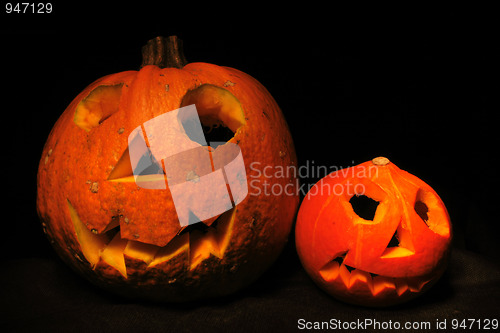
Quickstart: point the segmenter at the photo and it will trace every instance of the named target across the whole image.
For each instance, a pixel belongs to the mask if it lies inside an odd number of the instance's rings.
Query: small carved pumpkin
[[[452,236],[450,220],[445,206],[435,191],[420,179],[402,170],[385,158],[380,157],[350,168],[340,170],[325,177],[312,187],[300,207],[296,227],[296,242],[298,254],[305,269],[317,285],[336,298],[350,303],[369,306],[385,306],[403,302],[421,294],[439,279],[445,269]]]
[[[224,157],[228,147],[237,147],[243,158],[245,178],[238,174],[231,175],[227,172],[219,178],[218,187],[205,188],[199,196],[185,196],[181,200],[189,200],[192,207],[196,207],[198,198],[208,198],[219,190],[225,190],[231,176],[245,187],[249,179],[258,177],[266,166],[296,166],[296,158],[291,136],[281,111],[270,93],[252,77],[235,69],[203,63],[186,64],[176,38],[156,38],[143,49],[144,62],[140,71],[128,71],[106,76],[94,82],[76,97],[57,121],[45,145],[39,167],[37,207],[45,232],[59,255],[70,265],[94,283],[123,295],[163,301],[186,301],[199,298],[229,294],[252,282],[274,262],[287,240],[299,202],[297,195],[267,196],[255,187],[263,186],[265,182],[254,182],[247,195],[239,198],[224,196],[234,208],[211,217],[200,218],[199,223],[182,225],[174,203],[171,170],[165,172],[169,163],[153,153],[153,141],[160,137],[166,140],[171,133],[157,126],[153,136],[146,129],[148,122],[180,108],[195,105],[202,125],[215,131],[217,127],[223,131],[215,141],[228,142],[215,147],[207,147],[196,138],[182,138],[200,149],[190,150],[192,156],[183,155],[178,168],[186,171],[178,182],[195,184],[205,175],[213,174],[231,160]],[[140,157],[134,167],[134,154],[130,148],[137,142],[131,139],[133,132],[148,134],[147,140],[143,137],[141,142],[148,153]],[[296,181],[289,177],[271,177],[265,180],[269,184],[296,186]],[[195,164],[190,158],[197,154],[205,156],[207,169]],[[134,172],[144,158],[149,162],[139,175]]]

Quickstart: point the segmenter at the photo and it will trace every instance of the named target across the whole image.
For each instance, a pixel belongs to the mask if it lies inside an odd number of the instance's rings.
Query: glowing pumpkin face
[[[44,230],[59,255],[70,265],[94,283],[123,295],[165,301],[183,301],[232,293],[255,280],[276,259],[287,240],[298,205],[298,196],[265,196],[263,191],[254,191],[245,196],[226,198],[234,207],[222,213],[201,219],[199,223],[182,225],[174,200],[172,183],[197,184],[203,176],[213,174],[235,159],[230,147],[237,147],[243,158],[242,166],[247,176],[225,173],[218,183],[201,194],[204,199],[238,182],[243,186],[247,180],[261,173],[260,167],[297,165],[291,137],[280,109],[268,91],[252,77],[235,69],[203,63],[184,64],[178,52],[178,43],[164,45],[165,39],[156,39],[145,51],[143,69],[109,75],[94,82],[75,98],[56,123],[46,143],[39,166],[37,206]],[[214,131],[205,133],[207,141],[228,142],[215,147],[208,147],[188,135],[182,139],[197,147],[190,156],[184,155],[176,170],[168,169],[171,165],[152,153],[155,137],[150,135],[143,141],[146,153],[137,160],[150,162],[140,175],[135,174],[131,149],[131,134],[146,128],[149,121],[177,109],[195,104],[202,125]],[[285,177],[266,179],[267,183],[282,186],[297,182]],[[193,162],[194,155],[204,156],[207,164],[203,166]],[[183,199],[192,200],[190,208],[202,203],[190,194]],[[159,129],[152,134],[169,135]]]
[[[448,214],[442,201],[431,187],[416,177],[400,169],[387,159],[381,157],[351,168],[338,171],[322,179],[309,191],[300,208],[296,228],[296,241],[298,254],[305,269],[317,285],[336,298],[350,303],[372,306],[384,306],[403,302],[420,294],[437,281],[445,269],[451,241],[451,226]]]

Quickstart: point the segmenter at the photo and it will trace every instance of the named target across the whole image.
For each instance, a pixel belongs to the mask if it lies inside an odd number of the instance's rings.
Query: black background
[[[497,188],[500,184],[497,130],[500,45],[498,41],[499,25],[491,8],[336,8],[304,3],[272,11],[256,4],[218,4],[206,9],[185,3],[178,7],[138,4],[106,6],[87,3],[77,6],[55,2],[53,14],[5,14],[2,7],[0,42],[1,47],[2,153],[3,210],[1,253],[5,265],[1,274],[6,293],[1,303],[7,326],[16,330],[40,328],[64,329],[75,323],[86,329],[133,329],[137,326],[153,330],[168,326],[180,331],[199,328],[234,328],[246,322],[249,330],[295,329],[298,317],[315,320],[372,318],[426,320],[489,317],[499,314],[500,251]],[[184,42],[185,55],[189,62],[205,62],[237,68],[255,77],[270,91],[282,109],[293,136],[300,164],[346,167],[361,163],[377,156],[385,156],[400,167],[424,180],[437,191],[447,206],[454,228],[454,256],[448,273],[438,285],[421,299],[400,308],[374,312],[342,304],[330,298],[316,288],[301,269],[291,240],[281,258],[271,270],[250,288],[228,299],[181,306],[159,306],[115,298],[88,285],[59,261],[42,233],[35,206],[37,169],[44,143],[54,123],[74,97],[91,82],[107,74],[140,68],[141,46],[158,35],[178,35]],[[311,184],[318,180],[313,177],[302,181]],[[79,318],[82,311],[90,315]]]

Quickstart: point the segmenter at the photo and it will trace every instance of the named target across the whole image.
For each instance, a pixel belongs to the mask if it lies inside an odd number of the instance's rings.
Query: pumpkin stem
[[[380,166],[384,166],[390,163],[389,159],[388,159],[384,157],[377,157],[371,160],[374,165]]]
[[[187,63],[183,53],[182,40],[175,36],[170,36],[166,38],[159,36],[148,41],[146,45],[142,47],[142,61],[141,68],[148,65],[154,65],[163,68],[183,68]]]

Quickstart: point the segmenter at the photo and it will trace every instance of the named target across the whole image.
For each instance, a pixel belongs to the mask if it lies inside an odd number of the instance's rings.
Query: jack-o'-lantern
[[[334,297],[349,303],[370,306],[388,306],[406,301],[422,293],[440,278],[446,267],[452,234],[448,213],[441,199],[431,187],[415,176],[400,169],[386,158],[380,157],[356,166],[337,171],[323,178],[310,189],[299,210],[296,227],[296,239],[297,251],[304,268],[318,286]]]
[[[164,38],[158,37],[143,47],[143,63],[140,71],[127,71],[106,76],[92,83],[75,98],[55,124],[44,147],[39,167],[37,206],[44,231],[63,260],[95,284],[126,296],[163,301],[183,301],[229,294],[249,284],[262,274],[277,258],[288,238],[299,202],[297,195],[268,196],[258,188],[270,184],[297,186],[293,175],[260,179],[263,167],[287,167],[297,165],[292,139],[282,113],[272,96],[257,80],[236,69],[204,63],[187,64],[180,50],[180,41],[176,37]],[[233,206],[222,213],[201,218],[196,223],[180,224],[178,208],[174,202],[172,186],[156,187],[142,186],[148,182],[170,184],[171,175],[162,156],[153,156],[152,135],[142,141],[146,152],[141,158],[154,162],[139,175],[134,172],[131,132],[144,130],[148,121],[190,105],[195,105],[206,141],[220,141],[218,147],[206,147],[186,132],[182,140],[198,145],[209,163],[205,172],[185,159],[183,182],[197,183],[205,175],[219,171],[213,168],[216,154],[231,145],[241,152],[246,178],[235,175],[242,186],[246,186],[247,192],[237,202],[234,195],[224,198]],[[203,188],[203,198],[208,198],[217,190],[229,188],[227,171],[217,188]],[[156,134],[168,136],[168,131],[157,128]],[[199,204],[193,195],[181,198]],[[247,186],[250,179],[255,180],[251,187]]]

